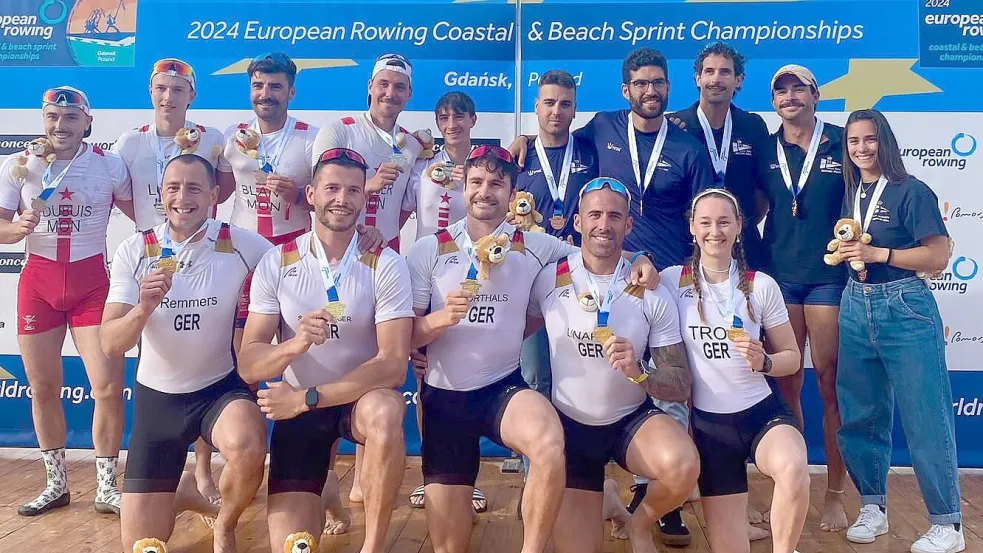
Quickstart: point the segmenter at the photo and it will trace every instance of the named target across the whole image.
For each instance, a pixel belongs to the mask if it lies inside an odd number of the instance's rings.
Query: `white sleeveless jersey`
[[[544,266],[579,250],[545,233],[523,233],[506,224],[501,231],[511,237],[510,248],[504,261],[490,270],[489,279],[480,281],[481,288],[472,301],[466,317],[427,346],[428,368],[426,374],[426,384],[439,388],[458,391],[475,390],[496,382],[518,369],[520,351],[533,281]],[[445,230],[422,238],[409,251],[408,258],[413,284],[413,305],[415,309],[436,311],[444,308],[444,299],[450,292],[461,290],[461,283],[466,280],[470,262],[465,246],[466,219],[462,219]]]
[[[430,172],[431,167],[452,164],[446,151],[440,151],[432,160],[419,159],[411,171],[408,193],[402,209],[416,213],[417,240],[444,228],[464,218],[466,211],[462,183],[455,183],[451,189],[435,182],[431,179]],[[447,168],[446,175],[449,180],[451,168]]]
[[[352,264],[348,273],[343,275],[338,291],[340,300],[346,307],[346,312],[339,320],[329,325],[328,340],[322,345],[312,345],[308,351],[294,359],[284,373],[284,380],[294,387],[303,388],[331,383],[373,358],[378,352],[376,325],[390,320],[413,317],[409,274],[405,260],[391,249],[381,248],[364,254]],[[255,272],[250,289],[250,312],[269,315],[278,315],[281,319],[282,341],[295,337],[303,315],[325,306],[328,301],[317,258],[311,250],[311,232],[268,251]]]
[[[157,154],[159,147],[168,160],[180,154],[181,150],[173,137],[156,137],[151,124],[139,128],[125,132],[115,143],[113,149],[125,162],[131,176],[136,227],[139,232],[158,226],[165,221],[162,209],[158,179]],[[223,133],[218,129],[190,123],[186,126],[194,125],[200,136],[197,146],[190,152],[202,157],[217,169],[224,146]]]
[[[269,160],[274,166],[274,173],[292,178],[302,196],[311,179],[312,167],[310,162],[313,143],[319,129],[291,117],[283,129],[276,132],[262,135],[263,151],[269,156],[275,156],[280,149],[287,125],[293,125],[280,160],[273,160],[253,158],[242,152],[236,144],[235,136],[236,130],[250,128],[259,132],[256,122],[236,124],[228,128],[224,135],[224,152],[219,164],[219,171],[233,173],[236,184],[233,207],[230,222],[234,225],[254,231],[269,239],[309,229],[311,225],[310,211],[263,188],[257,188],[255,172]]]
[[[600,344],[593,339],[593,331],[597,325],[597,312],[587,312],[579,306],[578,293],[589,293],[582,256],[577,253],[544,268],[536,278],[530,303],[529,315],[545,319],[549,342],[552,373],[552,399],[557,408],[567,416],[585,425],[598,426],[611,424],[630,414],[643,403],[647,395],[645,387],[631,382],[621,371],[612,368]],[[678,344],[682,341],[675,304],[668,290],[662,286],[650,291],[639,285],[631,285],[625,273],[614,283],[616,294],[611,304],[608,324],[615,335],[630,340],[637,359],[641,359],[648,349]],[[595,276],[602,298],[612,284],[609,276]]]
[[[114,200],[131,200],[130,176],[123,160],[117,155],[86,143],[85,150],[72,164],[65,177],[48,199],[48,207],[41,212],[40,221],[33,233],[27,237],[26,252],[62,263],[68,263],[99,255],[106,255],[107,229]],[[36,156],[28,155],[26,167],[28,171],[26,178],[16,178],[10,170],[16,162],[16,156],[9,156],[0,167],[0,208],[21,212],[31,207],[32,202],[42,191],[42,178],[46,167]],[[68,166],[69,161],[55,161],[52,165],[52,179]]]
[[[727,337],[727,331],[733,323],[718,312],[727,310],[724,300],[716,304],[712,298],[726,299],[729,294],[728,283],[708,284],[701,279],[705,324],[699,316],[691,266],[671,266],[661,273],[661,283],[669,289],[676,302],[684,341],[693,375],[693,405],[699,410],[715,413],[736,413],[751,407],[772,394],[765,375],[752,371],[749,364],[736,350],[733,342]],[[745,331],[751,338],[760,339],[762,331],[782,325],[789,321],[788,312],[778,285],[770,276],[760,272],[749,272],[752,290],[750,296],[754,320],[749,316],[746,301],[740,291],[736,292],[736,315],[742,319]]]
[[[325,150],[341,147],[354,150],[364,157],[368,167],[367,178],[371,179],[380,165],[391,161],[393,149],[368,122],[364,113],[356,117],[346,117],[325,126],[319,131],[313,147],[312,166]],[[392,185],[385,188],[380,192],[369,196],[358,221],[378,229],[386,240],[398,247],[398,242],[392,242],[399,237],[399,225],[400,213],[404,202],[412,202],[406,197],[411,191],[408,185],[412,168],[422,149],[422,145],[403,127],[398,128],[407,136],[406,144],[402,149],[402,154],[406,160],[403,165],[403,171]]]
[[[233,327],[243,282],[273,244],[255,233],[210,220],[204,237],[190,244],[176,256],[179,271],[173,276],[171,288],[149,319],[141,335],[139,360],[136,378],[143,385],[164,393],[179,394],[198,391],[220,380],[236,368],[233,352]],[[117,248],[111,268],[110,289],[106,303],[139,304],[140,281],[157,268],[165,227],[163,223],[155,228],[131,236]]]

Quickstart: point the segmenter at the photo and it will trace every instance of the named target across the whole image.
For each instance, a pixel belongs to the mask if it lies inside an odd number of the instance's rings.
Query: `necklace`
[[[867,191],[878,181],[875,181],[868,184],[869,183],[861,183],[862,187],[861,194],[860,193],[861,198],[866,198],[867,196]]]
[[[701,267],[706,271],[723,274],[724,273],[729,273],[731,270],[730,266],[726,269],[721,270],[709,268],[701,263]]]

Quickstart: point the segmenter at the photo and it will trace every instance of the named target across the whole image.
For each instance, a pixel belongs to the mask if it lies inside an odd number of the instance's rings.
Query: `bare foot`
[[[629,538],[627,530],[630,524],[631,515],[628,512],[621,499],[617,483],[612,479],[607,479],[604,483],[602,512],[603,520],[612,520],[611,538],[619,540],[624,540]]]
[[[205,499],[217,505],[221,505],[221,495],[211,474],[212,473],[195,470],[195,479],[198,491]]]
[[[833,532],[839,531],[848,527],[848,522],[845,511],[843,501],[843,494],[827,490],[825,496],[822,520],[821,518],[820,529],[824,531]]]
[[[192,511],[208,517],[214,518],[218,516],[219,506],[208,501],[198,490],[195,483],[193,475],[189,472],[184,472],[181,477],[178,487],[175,494],[174,504],[177,512]]]
[[[750,524],[761,524],[764,520],[763,515],[759,511],[749,504],[747,506],[747,519]]]
[[[333,471],[329,471],[322,493],[322,504],[325,509],[325,523],[323,534],[330,535],[336,535],[345,534],[351,523],[351,516],[349,511],[343,505],[340,498],[340,487],[337,474]]]
[[[225,530],[219,529],[216,524],[213,528],[213,533],[214,537],[213,541],[214,549],[214,553],[237,553],[235,537],[234,531],[235,527]]]
[[[755,541],[759,541],[767,538],[771,535],[767,530],[748,524],[748,537],[751,542]]]
[[[633,520],[629,527],[629,535],[632,553],[659,553],[654,543],[652,531],[650,527],[645,527],[641,524],[635,524]]]
[[[352,503],[363,503],[364,499],[357,472],[353,482],[352,488],[349,495],[349,501]]]

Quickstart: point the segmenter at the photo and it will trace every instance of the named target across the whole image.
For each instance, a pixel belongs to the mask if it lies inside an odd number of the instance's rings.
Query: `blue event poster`
[[[983,68],[983,0],[919,0],[919,32],[920,62],[923,67],[954,68]]]

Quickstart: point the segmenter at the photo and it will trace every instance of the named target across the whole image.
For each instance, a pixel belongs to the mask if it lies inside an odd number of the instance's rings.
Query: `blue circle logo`
[[[44,0],[39,7],[39,16],[43,22],[49,25],[57,25],[63,22],[67,18],[69,11],[67,6],[63,0]],[[48,16],[49,9],[55,6],[59,6],[59,12],[57,16],[53,18]]]
[[[960,256],[953,262],[952,269],[952,273],[957,279],[965,281],[971,280],[977,275],[979,268],[977,262],[970,258],[964,256]],[[960,272],[959,266],[966,263],[972,263],[972,268],[968,274]]]
[[[973,154],[977,148],[977,142],[974,136],[963,133],[958,133],[952,138],[951,147],[952,151],[957,155],[963,157],[967,157]],[[957,144],[964,139],[968,139],[970,144],[968,149],[961,149]]]

